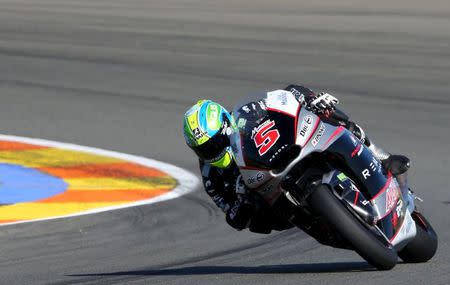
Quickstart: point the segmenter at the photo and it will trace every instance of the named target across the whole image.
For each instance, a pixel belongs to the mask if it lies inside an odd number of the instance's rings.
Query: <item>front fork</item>
[[[396,176],[397,181],[401,190],[401,191],[403,198],[407,205],[407,208],[411,214],[415,209],[415,200],[417,200],[421,202],[424,201],[419,197],[417,196],[409,189],[407,179],[407,172],[404,173]]]
[[[370,201],[365,198],[363,194],[356,186],[353,181],[349,178],[342,172],[335,170],[324,175],[322,179],[322,184],[327,184],[334,190],[333,192],[340,200],[345,202],[348,207],[349,207],[358,214],[358,216],[371,226],[374,226],[377,222],[377,214],[374,209],[370,203]]]

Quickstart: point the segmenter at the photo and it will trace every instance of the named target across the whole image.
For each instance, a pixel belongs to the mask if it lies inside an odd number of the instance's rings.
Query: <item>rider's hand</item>
[[[335,109],[337,104],[339,104],[339,100],[335,97],[327,93],[323,92],[321,92],[311,101],[309,105],[313,110],[319,114],[323,114],[327,115],[333,113]]]
[[[247,192],[247,190],[241,175],[239,175],[236,180],[235,185],[235,190],[237,197],[237,199],[231,207],[227,213],[226,218],[227,223],[237,230],[241,230],[247,228],[250,223],[250,221],[255,209],[254,204],[250,198],[250,196]]]
[[[226,220],[229,225],[238,230],[240,230],[244,229],[248,227],[250,223],[252,215],[253,215],[254,209],[253,205],[246,200],[242,201],[236,200],[234,204],[228,211],[226,215]]]
[[[242,178],[242,175],[239,175],[236,180],[235,183],[235,191],[238,196],[240,195],[244,195],[248,192],[247,191],[246,187]]]

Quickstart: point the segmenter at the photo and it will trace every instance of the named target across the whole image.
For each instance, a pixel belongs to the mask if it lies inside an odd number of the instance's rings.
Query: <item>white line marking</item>
[[[43,221],[79,216],[126,208],[131,207],[155,203],[176,198],[194,191],[199,185],[199,180],[195,175],[188,171],[173,165],[163,162],[143,157],[90,147],[41,139],[7,135],[0,134],[0,140],[20,142],[33,144],[50,147],[60,148],[68,150],[79,151],[99,155],[111,157],[128,161],[145,166],[155,168],[164,172],[177,180],[178,186],[169,192],[153,198],[130,203],[125,205],[105,207],[85,211],[67,215],[31,220],[0,224],[0,226]]]

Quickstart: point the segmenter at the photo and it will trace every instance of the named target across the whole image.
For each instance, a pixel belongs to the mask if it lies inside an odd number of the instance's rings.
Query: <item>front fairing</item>
[[[264,169],[269,170],[275,168],[278,157],[282,150],[287,147],[295,144],[296,122],[297,115],[301,106],[291,94],[285,91],[286,95],[280,99],[283,91],[275,94],[270,92],[252,96],[236,106],[233,110],[232,114],[237,126],[237,131],[232,135],[231,142],[232,148],[238,165],[242,167]]]
[[[378,225],[392,244],[397,245],[403,241],[414,236],[415,232],[414,225],[407,207],[407,197],[404,197],[396,179],[390,173],[386,173],[382,166],[380,161],[374,157],[373,153],[347,130],[342,130],[338,137],[326,150],[335,154],[344,162],[343,165],[347,165],[352,173],[352,177],[358,185],[362,187],[360,190],[355,187],[355,196],[357,191],[362,190],[359,198],[366,197],[360,201],[361,207],[372,206]],[[337,176],[340,172],[336,172],[333,180],[330,180],[329,184],[333,184],[339,183]],[[356,198],[354,203],[357,203]]]
[[[295,99],[292,94],[280,90],[257,96],[235,107],[232,113],[238,129],[231,135],[231,143],[236,163],[240,170],[245,183],[247,187],[257,192],[268,202],[272,204],[282,192],[280,185],[285,177],[293,167],[314,153],[324,153],[327,158],[332,158],[336,161],[326,161],[337,170],[349,175],[355,183],[355,188],[360,189],[365,205],[373,208],[371,215],[375,216],[377,224],[393,244],[410,236],[413,231],[408,230],[411,226],[405,202],[395,178],[385,173],[380,161],[375,158],[370,150],[364,145],[349,131],[341,126],[336,126],[326,122],[306,108],[302,107]],[[295,147],[299,150],[293,157],[285,157],[281,154],[293,154],[289,151]]]

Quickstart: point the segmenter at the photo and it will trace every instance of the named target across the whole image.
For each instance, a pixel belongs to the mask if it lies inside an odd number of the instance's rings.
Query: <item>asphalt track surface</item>
[[[196,99],[209,97],[230,106],[242,96],[256,91],[280,88],[291,82],[303,83],[315,89],[333,91],[341,100],[342,108],[365,127],[376,142],[390,151],[409,155],[413,163],[410,179],[412,186],[426,200],[420,207],[434,225],[441,239],[436,257],[426,264],[400,264],[389,272],[376,272],[354,253],[322,246],[297,230],[265,235],[234,231],[226,225],[222,215],[202,190],[178,199],[151,205],[74,218],[4,227],[0,228],[0,284],[450,284],[450,250],[449,144],[450,8],[448,1],[335,1],[202,1],[34,0],[0,1],[0,128],[2,133],[76,143],[154,158],[197,172],[198,167],[193,155],[184,145],[181,129],[182,114]]]

